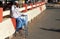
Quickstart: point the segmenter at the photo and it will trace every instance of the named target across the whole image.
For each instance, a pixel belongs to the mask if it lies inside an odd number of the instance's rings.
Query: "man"
[[[25,32],[24,31],[24,27],[27,28],[26,24],[27,26],[27,15],[22,13],[19,11],[18,2],[14,2],[16,3],[13,3],[11,10],[12,11],[11,16],[12,17],[16,19],[17,26],[16,27],[16,32],[18,32],[22,34],[23,38],[25,38],[25,34],[24,36]],[[26,28],[25,30],[27,30]],[[24,33],[23,33],[23,32],[24,32]]]

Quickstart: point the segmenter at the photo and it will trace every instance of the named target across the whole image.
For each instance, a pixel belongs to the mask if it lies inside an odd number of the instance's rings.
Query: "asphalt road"
[[[49,8],[46,10],[36,18],[35,18],[31,24],[29,26],[29,35],[27,39],[60,39],[60,9],[54,8],[50,8],[52,7]]]
[[[29,25],[29,34],[27,38],[28,39],[60,39],[60,9],[55,8],[51,8],[51,7],[47,9],[39,15],[34,19],[33,19],[31,23],[29,23],[28,27]],[[18,39],[19,36],[15,37],[12,39]]]

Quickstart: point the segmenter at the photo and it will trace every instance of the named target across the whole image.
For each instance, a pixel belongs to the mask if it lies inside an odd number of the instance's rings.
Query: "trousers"
[[[27,27],[28,22],[28,18],[26,14],[25,16],[20,16],[17,18],[16,19],[16,25],[17,23],[16,27],[16,31],[20,31],[19,30],[23,28],[21,27]]]

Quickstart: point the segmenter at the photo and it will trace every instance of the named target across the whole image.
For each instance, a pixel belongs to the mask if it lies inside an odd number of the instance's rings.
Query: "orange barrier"
[[[45,10],[46,9],[45,2],[40,2],[40,8],[41,12]]]
[[[3,8],[0,8],[0,24],[2,22],[3,18]]]
[[[23,4],[23,7],[25,7],[25,11],[24,9],[23,12],[27,12],[27,4]]]
[[[34,9],[33,8],[33,4],[31,2],[30,6],[31,6],[30,10]]]
[[[16,19],[15,18],[11,18],[11,20],[15,29],[16,29]]]

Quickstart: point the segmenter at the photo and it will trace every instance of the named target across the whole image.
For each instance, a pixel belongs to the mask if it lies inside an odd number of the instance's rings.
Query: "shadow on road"
[[[60,32],[60,29],[49,29],[45,28],[41,28],[39,29],[50,31],[56,32]]]
[[[60,19],[56,19],[56,21],[60,21]]]

